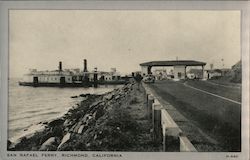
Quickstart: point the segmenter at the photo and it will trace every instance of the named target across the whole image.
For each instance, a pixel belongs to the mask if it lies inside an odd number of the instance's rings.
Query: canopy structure
[[[157,67],[172,66],[174,67],[174,78],[175,80],[184,79],[186,78],[186,67],[189,66],[201,66],[202,68],[202,72],[204,72],[204,67],[206,64],[207,63],[198,61],[190,60],[175,60],[173,61],[153,61],[142,63],[140,65],[142,69],[142,74],[145,75],[153,73],[151,71],[152,66],[153,67]]]

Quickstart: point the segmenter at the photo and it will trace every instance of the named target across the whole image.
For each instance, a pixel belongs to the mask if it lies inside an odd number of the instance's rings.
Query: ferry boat
[[[128,82],[128,79],[125,78],[127,77],[123,77],[117,72],[115,68],[111,68],[110,72],[101,71],[97,71],[97,68],[90,72],[87,69],[87,61],[88,60],[84,59],[84,68],[82,71],[79,69],[62,69],[62,62],[60,61],[59,63],[58,70],[46,71],[39,71],[35,69],[31,69],[28,73],[23,76],[23,80],[19,81],[19,85],[26,86],[32,86],[37,87],[41,86],[58,87],[88,87],[107,84],[124,84]]]

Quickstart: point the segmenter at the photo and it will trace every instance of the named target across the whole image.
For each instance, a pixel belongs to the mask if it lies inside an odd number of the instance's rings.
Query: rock
[[[107,95],[106,95],[102,98],[105,100],[111,100],[113,98],[113,94],[109,94]]]
[[[70,125],[70,120],[68,119],[66,119],[63,124],[64,127],[66,127]]]
[[[73,116],[78,120],[84,115],[84,113],[80,111],[77,111]]]
[[[81,94],[78,96],[82,97],[86,97],[91,95],[89,94]]]
[[[35,151],[39,150],[39,147],[37,146],[33,146],[31,149],[31,151]]]
[[[88,143],[87,142],[86,147],[90,147],[91,145],[92,144]]]
[[[65,143],[70,139],[71,135],[72,134],[68,132],[63,138],[61,142],[57,148],[57,150],[61,150],[60,149],[64,143]]]
[[[115,100],[118,100],[120,97],[120,95],[117,95],[115,98]]]
[[[123,88],[124,91],[126,92],[130,89],[127,87]]]
[[[96,111],[95,111],[93,115],[94,115],[95,120],[99,119],[104,113],[103,107],[98,108]]]
[[[51,127],[62,125],[64,121],[63,119],[55,119],[57,120],[53,120],[47,124],[50,126]]]
[[[11,148],[9,147],[12,146],[12,143],[9,139],[7,142],[7,148]]]
[[[74,122],[73,120],[68,119],[67,118],[63,124],[64,128],[67,127],[72,126]]]
[[[45,133],[40,139],[39,144],[41,145],[47,140],[51,137],[52,137],[52,131],[49,131]]]
[[[92,118],[88,120],[86,124],[88,126],[92,125],[91,126],[95,123],[95,120],[96,119]]]
[[[56,148],[57,143],[58,145],[58,138],[54,137],[51,137],[43,143],[39,150],[40,151],[46,151],[55,150]]]
[[[46,122],[41,123],[43,124],[48,124],[47,120]]]
[[[78,96],[82,97],[85,97],[85,94],[81,94]]]
[[[73,132],[77,133],[82,123],[80,122],[79,122],[74,129]]]
[[[93,117],[96,121],[96,110],[93,114]]]
[[[93,118],[92,114],[86,114],[83,118],[83,122],[87,122],[89,119]]]
[[[104,101],[96,101],[98,102],[94,102],[89,108],[89,110],[95,109],[94,108],[98,105],[99,105]]]
[[[52,132],[53,136],[60,137],[62,137],[63,133],[63,130],[61,126],[54,126],[56,127],[52,128]]]
[[[71,98],[78,98],[78,96],[71,96]]]
[[[70,129],[69,131],[74,132],[74,128],[75,128],[77,124],[74,124]]]
[[[85,125],[81,125],[78,130],[77,132],[78,134],[82,134],[83,130],[85,127]]]

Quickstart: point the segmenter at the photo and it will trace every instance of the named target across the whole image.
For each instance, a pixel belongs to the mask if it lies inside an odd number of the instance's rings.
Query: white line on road
[[[235,88],[240,89],[240,86],[230,86],[219,84],[212,82],[205,81],[205,82],[210,84],[215,85],[221,86],[229,88]]]
[[[200,89],[193,87],[187,84],[186,85],[186,81],[184,84],[186,87],[190,87],[191,88],[199,91],[213,96],[226,100],[237,104],[241,105],[241,103],[237,101],[227,98],[214,94]]]

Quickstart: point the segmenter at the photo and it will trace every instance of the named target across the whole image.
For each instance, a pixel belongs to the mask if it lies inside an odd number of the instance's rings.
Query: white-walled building
[[[151,69],[153,67],[169,67],[169,66],[173,67],[173,72],[174,80],[178,81],[178,80],[182,79],[186,79],[187,76],[186,69],[189,66],[200,66],[203,74],[204,70],[204,66],[206,65],[206,63],[197,61],[189,60],[178,60],[176,61],[154,61],[142,63],[140,64],[143,77],[144,76],[150,74],[152,74]],[[204,78],[203,76],[202,78]]]

